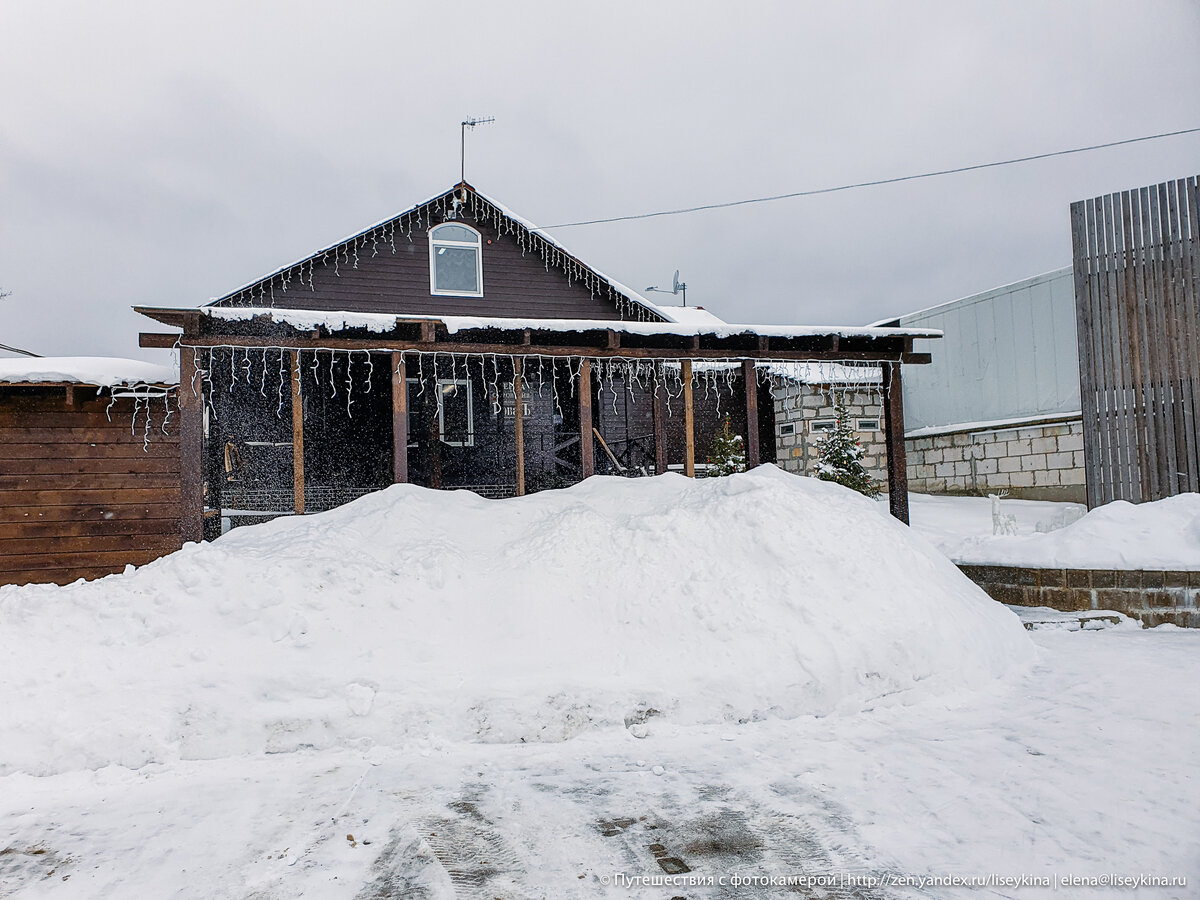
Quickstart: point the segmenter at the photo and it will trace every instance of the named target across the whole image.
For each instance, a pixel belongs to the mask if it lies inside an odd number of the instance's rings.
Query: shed
[[[175,369],[142,361],[99,357],[0,359],[0,583],[63,583],[120,572],[127,564],[141,565],[180,547],[179,511],[180,486]]]

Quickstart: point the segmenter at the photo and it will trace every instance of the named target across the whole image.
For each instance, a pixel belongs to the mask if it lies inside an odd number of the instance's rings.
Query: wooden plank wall
[[[163,400],[153,401],[149,447],[144,451],[144,406],[134,423],[134,400],[120,398],[106,416],[109,398],[95,399],[96,388],[75,387],[70,400],[65,387],[0,386],[0,584],[44,582],[68,583],[79,578],[93,578],[121,571],[126,564],[141,565],[180,547],[180,492],[178,436],[172,426],[179,421],[177,412],[162,434]]]
[[[1081,387],[1089,508],[1118,499],[1139,503],[1200,489],[1200,176],[1072,203],[1071,214]]]

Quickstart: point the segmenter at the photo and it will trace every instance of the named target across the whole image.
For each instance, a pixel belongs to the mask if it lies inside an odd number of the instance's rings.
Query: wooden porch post
[[[180,364],[180,384],[177,396],[180,418],[179,428],[181,493],[180,510],[180,533],[183,542],[203,540],[202,520],[204,504],[204,483],[205,477],[203,420],[204,412],[203,381],[196,365],[196,351],[182,345],[179,352]]]
[[[748,470],[757,467],[760,463],[760,452],[757,379],[756,372],[756,363],[752,360],[743,360],[742,365],[742,374],[744,383],[746,411],[746,466]]]
[[[525,461],[524,446],[523,387],[522,383],[523,371],[523,360],[514,358],[514,398],[515,402],[514,417],[514,428],[516,452],[516,494],[522,497],[525,493]]]
[[[892,516],[909,525],[908,488],[904,428],[901,365],[898,361],[882,364],[886,396],[884,406],[887,455],[887,469],[890,511]]]
[[[293,350],[288,353],[290,359],[292,396],[291,397],[292,420],[293,470],[294,511],[298,515],[303,515],[305,511],[304,435],[303,426],[303,399],[301,395],[301,386],[298,350]]]
[[[652,396],[652,406],[655,452],[655,473],[660,475],[668,471],[667,452],[667,422],[665,402],[665,386],[661,371],[661,364],[656,364],[654,375],[654,392]]]
[[[581,468],[582,478],[586,479],[594,474],[594,452],[592,394],[592,363],[590,359],[582,359],[580,364],[579,385],[580,434],[581,446]]]
[[[408,483],[408,454],[409,430],[408,397],[406,371],[402,353],[394,352],[390,353],[392,370],[392,421],[393,443],[393,483]]]
[[[692,362],[689,358],[681,361],[681,376],[683,388],[685,447],[684,474],[688,477],[695,477],[695,450],[694,417],[692,380]]]

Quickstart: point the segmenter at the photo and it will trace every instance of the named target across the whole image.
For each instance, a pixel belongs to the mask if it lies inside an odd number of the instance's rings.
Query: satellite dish
[[[676,269],[673,278],[673,293],[677,294],[680,289],[680,284],[679,279],[680,271]]]

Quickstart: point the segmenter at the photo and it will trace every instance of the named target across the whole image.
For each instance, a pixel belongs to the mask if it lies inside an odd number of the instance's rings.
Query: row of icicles
[[[180,349],[190,354],[199,382],[183,387],[199,400],[202,396],[211,419],[216,420],[213,375],[218,371],[228,374],[228,393],[240,386],[276,401],[276,416],[282,418],[295,381],[297,396],[303,396],[306,374],[333,399],[344,394],[348,416],[352,418],[355,390],[368,395],[372,389],[376,354],[391,350],[301,350],[295,356],[295,372],[289,362],[290,348],[225,346]],[[518,361],[522,391],[524,395],[550,396],[559,415],[563,414],[559,375],[567,378],[569,400],[573,401],[584,358],[530,354],[468,354],[404,351],[393,375],[407,374],[410,359],[415,359],[419,398],[426,389],[426,365],[431,376],[443,382],[462,383],[478,373],[480,383],[498,397],[501,384],[516,388]],[[771,386],[774,398],[786,409],[795,409],[806,396],[822,395],[830,406],[866,397],[881,404],[887,395],[878,376],[879,365],[850,360],[831,363],[760,362],[755,368],[757,383]],[[636,400],[635,391],[662,398],[669,416],[684,393],[681,363],[612,357],[590,360],[602,403],[610,401],[615,415],[622,392]],[[741,359],[707,360],[693,362],[692,390],[715,402],[716,415],[720,417],[723,394],[732,399],[741,385]],[[141,424],[144,450],[148,450],[152,429],[152,406],[161,400],[165,412],[158,427],[165,436],[173,412],[169,391],[141,384],[111,391],[108,413],[119,398],[132,396],[135,404],[131,428],[134,435]],[[841,383],[813,385],[804,379],[836,377]],[[346,362],[344,377],[335,371],[339,356]],[[364,372],[356,383],[354,362],[361,361]],[[228,362],[217,357],[228,351]]]

